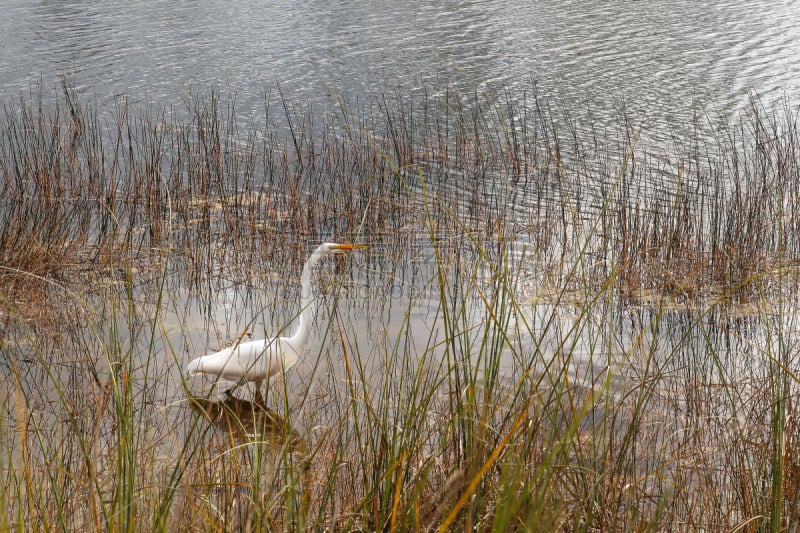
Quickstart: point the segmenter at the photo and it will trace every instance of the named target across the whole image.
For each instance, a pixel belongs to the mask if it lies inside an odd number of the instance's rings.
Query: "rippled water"
[[[535,84],[541,94],[559,96],[572,111],[591,110],[593,117],[615,116],[623,106],[642,124],[685,128],[695,109],[715,115],[733,116],[746,107],[751,90],[770,103],[786,96],[796,101],[800,92],[800,11],[796,2],[714,0],[702,2],[571,1],[509,2],[467,1],[435,2],[264,2],[245,1],[196,3],[106,0],[99,2],[1,2],[0,100],[7,101],[41,81],[52,88],[61,73],[105,102],[124,94],[130,101],[151,100],[168,106],[178,104],[190,88],[205,92],[215,86],[236,93],[240,109],[256,113],[265,92],[275,91],[277,81],[292,100],[316,102],[334,93],[361,100],[372,98],[388,87],[410,94],[422,87],[445,84],[482,88],[508,88],[517,100]]]

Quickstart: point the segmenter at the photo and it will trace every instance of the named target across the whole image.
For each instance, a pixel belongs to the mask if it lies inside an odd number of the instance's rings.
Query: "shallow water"
[[[407,231],[401,235],[366,237],[372,248],[353,254],[348,261],[327,261],[319,271],[320,308],[305,358],[268,389],[265,408],[250,403],[252,385],[238,388],[232,401],[223,392],[233,384],[183,375],[188,361],[247,335],[266,337],[290,326],[297,312],[299,271],[311,244],[300,257],[241,263],[242,255],[211,255],[199,284],[186,283],[180,250],[153,275],[138,267],[129,287],[124,270],[111,272],[114,282],[81,286],[78,319],[68,324],[19,323],[1,347],[10,384],[3,404],[9,430],[0,435],[13,463],[34,462],[36,471],[45,472],[55,456],[59,468],[78,473],[89,460],[77,451],[83,449],[102,479],[114,480],[117,443],[128,439],[122,428],[128,421],[137,440],[137,474],[172,494],[174,479],[185,476],[175,493],[235,509],[253,486],[270,479],[281,489],[288,484],[280,474],[292,462],[304,476],[322,483],[344,463],[360,464],[358,432],[413,439],[421,460],[440,456],[448,425],[468,419],[450,410],[475,392],[489,398],[485,417],[490,429],[502,428],[507,406],[517,399],[546,412],[543,424],[558,433],[573,422],[572,411],[553,407],[577,405],[581,432],[603,431],[624,442],[633,423],[646,424],[643,453],[656,464],[674,462],[669,452],[686,433],[724,426],[736,415],[748,429],[763,416],[736,413],[739,405],[758,407],[770,374],[770,356],[784,354],[792,365],[798,352],[769,336],[795,331],[796,311],[787,307],[787,318],[779,320],[763,309],[743,318],[708,311],[708,303],[680,302],[668,296],[657,302],[627,302],[612,288],[604,290],[579,274],[590,271],[588,256],[565,258],[559,266],[580,273],[566,286],[530,240],[505,241],[505,254],[495,255],[497,243],[473,241],[461,234],[433,245],[428,233]],[[719,429],[710,429],[702,445],[704,461],[722,461]],[[488,357],[502,344],[497,369]],[[104,481],[98,492],[111,491],[114,481]],[[424,411],[415,406],[429,392]],[[28,425],[36,430],[35,440],[23,428]],[[185,452],[190,456],[184,464],[175,460]],[[497,273],[508,273],[499,285]],[[182,504],[170,499],[170,510]]]

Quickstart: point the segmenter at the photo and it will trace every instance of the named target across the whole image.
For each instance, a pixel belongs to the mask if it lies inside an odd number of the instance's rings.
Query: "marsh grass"
[[[501,99],[434,88],[413,100],[388,93],[382,102],[353,110],[338,99],[322,110],[296,107],[279,93],[266,96],[263,115],[242,126],[233,99],[192,94],[183,111],[119,107],[102,117],[64,82],[62,95],[52,100],[38,96],[5,106],[0,129],[0,353],[7,384],[0,427],[1,528],[22,530],[616,530],[792,530],[798,518],[797,344],[798,174],[796,121],[788,106],[780,114],[753,103],[752,113],[710,138],[675,139],[671,153],[655,155],[640,146],[628,116],[602,139],[591,123],[565,116],[537,94]],[[331,238],[369,242],[370,252],[323,271],[318,335],[305,363],[270,388],[267,407],[239,398],[198,394],[182,371],[190,358],[238,338],[286,329],[295,315],[297,276],[310,244]]]

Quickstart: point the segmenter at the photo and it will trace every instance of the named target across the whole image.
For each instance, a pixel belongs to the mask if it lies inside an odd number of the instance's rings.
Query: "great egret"
[[[197,358],[191,361],[186,369],[190,375],[201,373],[210,374],[234,381],[255,381],[257,403],[261,401],[261,385],[264,380],[293,366],[301,355],[309,339],[310,333],[310,322],[315,312],[316,304],[311,287],[311,274],[314,267],[322,258],[333,255],[344,254],[357,249],[366,249],[368,245],[354,244],[323,243],[311,255],[304,265],[301,278],[301,307],[297,330],[292,336],[258,340],[241,343],[214,353]]]

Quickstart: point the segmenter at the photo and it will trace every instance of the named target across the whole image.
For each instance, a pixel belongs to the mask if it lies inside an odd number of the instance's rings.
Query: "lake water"
[[[36,2],[3,0],[0,24],[0,101],[8,102],[41,83],[49,90],[57,85],[61,74],[106,106],[122,95],[131,102],[152,101],[168,107],[180,104],[190,90],[206,93],[215,87],[236,95],[240,112],[257,114],[266,92],[274,94],[278,83],[291,101],[315,103],[335,94],[361,103],[376,98],[387,89],[410,95],[425,88],[447,86],[494,91],[506,90],[518,101],[535,86],[540,95],[553,96],[572,113],[589,111],[597,121],[618,115],[623,106],[637,124],[667,133],[689,129],[694,111],[733,118],[747,106],[751,92],[768,104],[786,97],[795,102],[800,98],[800,9],[796,1],[731,0],[687,1],[524,1],[301,2],[210,1],[197,3],[105,0],[98,2]]]

